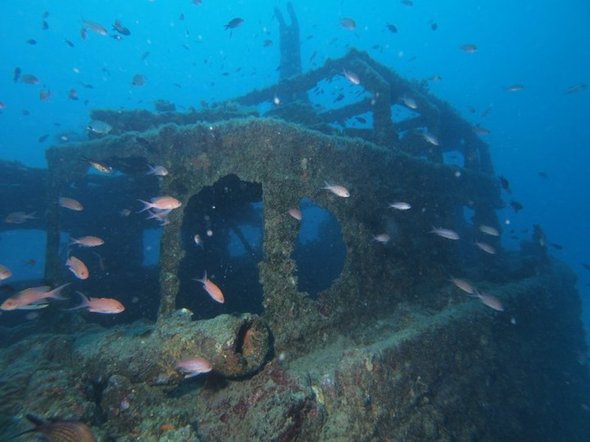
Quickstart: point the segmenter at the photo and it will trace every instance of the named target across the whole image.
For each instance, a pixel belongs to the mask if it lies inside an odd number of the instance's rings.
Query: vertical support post
[[[279,81],[281,82],[297,75],[300,75],[302,71],[300,50],[299,27],[297,18],[291,2],[287,3],[287,9],[290,18],[291,24],[287,25],[281,12],[276,7],[274,13],[279,23],[280,41],[280,51],[281,59],[279,71],[280,78]]]
[[[46,280],[50,282],[56,282],[59,278],[61,264],[59,260],[60,226],[59,209],[57,202],[60,195],[60,189],[62,185],[63,177],[59,169],[59,163],[53,160],[53,156],[47,155],[48,167],[46,202],[47,209],[46,216],[46,242],[44,275]]]
[[[161,295],[158,316],[158,321],[173,313],[176,309],[176,297],[180,287],[179,272],[179,265],[185,254],[182,242],[181,229],[186,201],[183,205],[183,209],[179,209],[170,215],[171,223],[164,228],[160,244],[160,291]]]

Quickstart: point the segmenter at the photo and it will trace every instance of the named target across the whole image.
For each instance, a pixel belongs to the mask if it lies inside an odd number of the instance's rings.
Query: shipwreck
[[[277,440],[355,440],[380,441],[467,440],[588,440],[590,382],[574,272],[550,257],[536,237],[524,242],[520,251],[503,251],[499,238],[485,238],[497,253],[489,256],[472,245],[482,239],[481,224],[502,231],[495,212],[504,205],[487,144],[449,104],[432,95],[423,83],[406,80],[357,49],[312,71],[301,72],[298,52],[285,50],[278,84],[186,113],[94,110],[91,117],[111,125],[111,133],[82,142],[52,147],[47,152],[48,170],[30,170],[4,163],[1,180],[21,182],[18,192],[2,190],[6,213],[23,207],[44,215],[19,226],[2,225],[2,229],[43,229],[47,233],[45,279],[55,284],[73,280],[64,265],[67,236],[100,231],[108,239],[98,260],[89,250],[77,252],[89,263],[91,278],[74,286],[88,294],[116,293],[128,310],[118,319],[86,321],[64,311],[42,316],[18,342],[6,337],[0,358],[3,432],[14,431],[13,416],[27,413],[85,420],[102,440]],[[182,202],[164,227],[138,213],[138,199],[170,194]],[[337,81],[356,98],[336,109],[311,102],[310,93]],[[214,366],[211,374],[185,381],[174,362],[189,355],[206,357]],[[457,289],[448,278],[463,277],[500,300],[504,311],[496,311]],[[220,305],[209,300],[197,281],[205,271],[224,289],[227,303]],[[317,234],[304,243],[299,241],[308,208],[324,217]],[[146,232],[161,232],[156,264],[146,265]],[[67,213],[55,203],[64,194],[85,202],[85,212]],[[453,242],[430,233],[434,225],[455,230],[462,240]],[[310,281],[308,273],[334,260],[331,276]],[[326,182],[346,185],[351,197],[340,198],[324,189]],[[111,166],[113,174],[89,173],[88,158]],[[164,165],[170,174],[164,177],[146,175],[149,165]],[[280,18],[286,44],[298,34]],[[387,206],[394,201],[408,201],[412,209],[399,212]],[[292,207],[302,207],[303,223],[288,215]],[[386,245],[372,239],[384,231],[389,235]],[[194,234],[203,235],[204,248],[194,244]],[[23,331],[16,327],[4,335],[12,337]],[[349,82],[344,73],[353,73],[358,82]]]

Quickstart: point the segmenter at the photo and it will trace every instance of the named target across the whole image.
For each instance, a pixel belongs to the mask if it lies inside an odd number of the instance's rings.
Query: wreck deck
[[[82,416],[90,422],[100,414],[104,424],[95,430],[100,441],[114,435],[122,442],[137,440],[151,441],[332,440],[401,441],[446,440],[552,440],[585,441],[590,430],[583,404],[589,393],[587,368],[576,359],[585,347],[579,319],[580,302],[574,287],[574,274],[556,263],[552,273],[494,287],[492,291],[504,301],[507,312],[498,313],[447,288],[435,293],[447,306],[437,311],[401,303],[394,313],[380,315],[351,327],[343,327],[337,334],[329,333],[300,357],[288,347],[248,379],[232,379],[230,357],[219,365],[220,372],[230,376],[224,380],[219,375],[187,383],[173,373],[179,347],[191,345],[191,320],[187,315],[154,325],[141,323],[106,330],[84,325],[74,334],[35,335],[7,349],[0,360],[3,376],[12,381],[0,384],[0,392],[6,399],[0,407],[0,415],[10,415],[21,407],[21,398],[28,398],[27,412]],[[226,319],[197,321],[196,337],[200,328],[210,336]],[[54,370],[56,353],[60,356],[58,382],[47,382]],[[215,357],[217,345],[199,342],[199,348]],[[235,338],[222,333],[218,342],[224,350],[223,340]],[[92,393],[84,386],[92,383],[101,393]],[[62,401],[53,400],[58,393]]]

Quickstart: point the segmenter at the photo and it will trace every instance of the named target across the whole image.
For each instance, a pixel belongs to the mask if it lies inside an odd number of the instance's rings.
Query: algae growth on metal
[[[5,437],[28,429],[24,414],[86,422],[99,440],[135,441],[354,440],[386,441],[473,440],[547,440],[547,436],[575,441],[590,431],[583,404],[590,390],[579,300],[572,271],[549,256],[539,227],[519,251],[505,251],[494,232],[503,230],[495,212],[504,204],[487,145],[449,104],[435,97],[421,84],[408,81],[362,52],[356,50],[305,73],[293,53],[283,53],[280,83],[230,100],[181,113],[165,101],[156,103],[156,112],[92,109],[89,119],[107,124],[108,135],[94,129],[91,139],[47,149],[48,170],[25,169],[16,164],[0,163],[3,177],[18,175],[25,184],[17,193],[0,192],[10,212],[30,189],[44,189],[29,200],[33,212],[47,214],[10,228],[42,229],[47,233],[45,282],[52,287],[74,279],[63,261],[73,253],[91,266],[86,285],[72,284],[71,297],[78,290],[93,294],[118,291],[127,316],[109,321],[68,311],[52,301],[36,321],[4,329],[1,340],[0,433]],[[319,83],[344,74],[369,97],[337,109],[316,109],[305,97]],[[90,248],[64,248],[63,234],[81,235],[78,223],[109,236],[98,254]],[[145,265],[145,235],[159,232],[157,262]],[[84,200],[85,208],[76,217],[55,202],[65,195]],[[356,130],[333,123],[370,113],[373,127]],[[417,114],[412,118],[396,122],[391,108],[403,102]],[[303,235],[308,217],[323,211],[313,240]],[[329,277],[307,275],[332,260],[338,261]],[[463,165],[445,163],[444,152],[460,154]],[[305,278],[325,284],[316,289],[302,289]],[[538,408],[556,397],[569,406]],[[268,112],[260,112],[260,104],[275,102]],[[75,306],[93,312],[91,304]]]

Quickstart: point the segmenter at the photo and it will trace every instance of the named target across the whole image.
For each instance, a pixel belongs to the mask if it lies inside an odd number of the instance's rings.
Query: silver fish
[[[112,129],[111,125],[103,121],[97,120],[93,120],[88,124],[87,129],[91,132],[101,135],[105,135],[109,133]]]
[[[479,228],[480,231],[485,234],[490,236],[499,237],[500,235],[499,231],[495,228],[491,226],[485,225],[480,225]]]
[[[450,280],[456,287],[460,289],[469,294],[473,294],[477,291],[476,290],[471,283],[463,279],[450,277]]]
[[[483,251],[489,254],[496,254],[496,251],[494,247],[486,243],[485,243],[477,241],[476,240],[475,245]]]
[[[422,135],[425,140],[429,143],[435,146],[439,146],[439,141],[437,137],[431,133],[427,131],[424,131]]]
[[[359,85],[360,83],[360,79],[358,75],[354,72],[346,70],[344,70],[343,73],[347,80],[351,83],[355,85]]]
[[[399,210],[407,210],[411,209],[411,205],[409,203],[405,202],[393,202],[395,203],[390,203],[388,207],[391,208],[393,208]]]
[[[437,227],[433,227],[430,233],[432,233],[440,237],[451,240],[459,240],[460,238],[459,234],[456,232],[452,230],[444,228]]]
[[[496,296],[488,294],[481,292],[476,292],[475,294],[483,304],[495,310],[500,312],[504,311],[504,307],[502,303]]]

